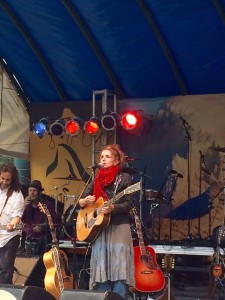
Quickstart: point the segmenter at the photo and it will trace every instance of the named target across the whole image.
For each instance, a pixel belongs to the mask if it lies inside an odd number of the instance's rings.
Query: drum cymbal
[[[78,181],[83,181],[83,180],[76,177],[68,176],[66,177],[57,177],[52,179],[56,179],[67,180]]]
[[[209,149],[214,150],[220,152],[225,152],[225,147],[219,148],[221,147],[209,147]]]

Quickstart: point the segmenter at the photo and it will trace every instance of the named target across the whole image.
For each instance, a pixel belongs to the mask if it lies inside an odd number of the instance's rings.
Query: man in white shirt
[[[13,164],[2,164],[0,167],[0,283],[12,284],[13,273],[14,271],[14,266],[16,255],[20,242],[21,230],[16,229],[21,222],[21,218],[24,210],[24,198],[22,193],[20,189],[20,185],[18,176],[18,172],[16,168]]]

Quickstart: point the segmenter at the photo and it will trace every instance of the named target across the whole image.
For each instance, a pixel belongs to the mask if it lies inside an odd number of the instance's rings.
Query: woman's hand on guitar
[[[80,199],[79,203],[81,207],[85,207],[86,205],[90,205],[94,204],[94,203],[96,199],[96,197],[91,195],[88,195],[87,197]]]
[[[104,214],[108,214],[113,212],[114,210],[115,209],[113,204],[112,204],[108,206],[104,206],[102,209],[102,211]],[[107,205],[107,202],[106,203]]]

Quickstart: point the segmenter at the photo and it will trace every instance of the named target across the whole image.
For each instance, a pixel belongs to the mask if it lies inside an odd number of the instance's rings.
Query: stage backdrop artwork
[[[141,130],[134,133],[122,130],[121,126],[117,126],[117,142],[121,144],[127,156],[132,159],[128,160],[129,172],[133,174],[134,181],[143,181],[143,191],[136,195],[138,208],[143,222],[150,230],[156,239],[183,239],[189,234],[195,236],[200,233],[203,238],[208,237],[216,226],[222,224],[224,217],[224,194],[223,190],[224,174],[224,122],[225,104],[224,95],[195,95],[157,99],[127,99],[118,102],[118,109],[119,113],[130,110],[142,110],[146,116],[152,116],[152,122],[145,122],[145,126]],[[31,165],[31,178],[42,180],[46,193],[64,198],[63,186],[68,189],[68,194],[79,197],[91,173],[91,169],[86,168],[91,165],[93,152],[91,141],[91,137],[80,133],[75,137],[65,136],[61,138],[52,138],[48,134],[40,139],[31,132],[30,139]],[[55,118],[79,115],[79,111],[75,111],[71,108],[65,108]],[[80,103],[79,109],[84,110],[92,104]],[[73,181],[67,181],[69,175],[73,176]]]

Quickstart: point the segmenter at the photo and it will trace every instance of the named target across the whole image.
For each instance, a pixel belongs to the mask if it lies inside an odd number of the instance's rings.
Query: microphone
[[[87,167],[87,169],[95,169],[103,167],[103,164],[99,163],[100,164],[97,164],[93,166],[92,165]]]
[[[183,176],[180,172],[179,174],[176,170],[171,170],[170,169],[169,174],[176,174],[177,177],[182,178],[183,178]]]

